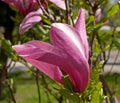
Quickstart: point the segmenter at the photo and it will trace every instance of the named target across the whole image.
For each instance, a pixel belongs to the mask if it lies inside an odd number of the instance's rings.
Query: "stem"
[[[44,82],[44,86],[46,90],[47,90],[46,95],[48,95],[48,92],[56,99],[56,101],[57,99],[59,103],[61,103],[63,102],[59,102],[59,98],[57,98],[57,96],[53,94],[52,93],[51,89],[49,89],[46,79],[45,79],[44,75],[40,75],[42,76],[42,81]],[[49,97],[48,96],[48,98],[49,98]],[[49,102],[50,102],[50,101],[49,100]]]
[[[63,97],[61,96],[57,99],[58,101],[58,103],[62,103],[63,99]]]
[[[38,79],[38,73],[39,73],[37,68],[36,72],[36,76],[35,77],[36,83],[38,94],[38,103],[41,103],[41,99],[40,90],[39,79],[38,81],[39,77]]]
[[[106,64],[108,60],[109,60],[112,48],[113,44],[113,38],[110,45],[110,48],[108,52],[107,59],[106,58],[105,62]],[[115,35],[116,28],[113,28],[112,36],[110,37],[114,38],[114,33]]]
[[[94,44],[95,34],[93,33],[91,34],[93,35],[90,42],[90,54],[89,63],[91,68],[92,68],[92,64],[93,52]]]
[[[73,0],[70,2],[69,1],[69,6],[70,18],[70,23],[74,28],[74,24],[73,13],[73,9],[72,9],[74,4]]]
[[[107,94],[107,91],[109,93],[112,98],[113,94],[108,85],[105,79],[103,73],[102,75],[101,73],[100,78],[101,83],[102,81],[103,87],[105,94]]]
[[[66,23],[69,24],[69,1],[67,0],[65,0],[66,10]]]
[[[5,70],[6,81],[5,82],[8,87],[9,91],[10,92],[13,103],[17,103],[15,99],[14,94],[11,87],[9,80],[7,68],[8,67],[4,68]]]
[[[50,13],[48,9],[47,12],[42,5],[40,0],[37,0],[38,3],[40,7],[44,14],[45,15],[53,22],[56,22],[54,18]]]
[[[9,83],[9,81],[7,81],[7,85],[12,98],[13,103],[17,103],[15,99],[14,94],[11,87]]]

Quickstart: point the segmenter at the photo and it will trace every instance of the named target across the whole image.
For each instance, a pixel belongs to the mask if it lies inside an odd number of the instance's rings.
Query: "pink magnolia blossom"
[[[31,12],[27,15],[26,16],[23,20],[19,27],[19,33],[22,34],[27,31],[31,28],[34,27],[32,26],[40,22],[42,18],[39,16],[43,14],[43,13],[41,9],[39,9],[36,11]]]
[[[34,7],[35,9],[38,5],[36,1],[37,0],[1,0],[13,6],[19,10],[24,16],[26,15],[30,12],[34,10]]]
[[[31,12],[27,15],[21,23],[19,27],[19,33],[22,34],[27,31],[31,28],[34,27],[32,26],[40,22],[41,20],[40,14],[41,15],[43,15],[43,13],[41,9],[39,7],[39,10]],[[65,1],[63,0],[47,0],[45,1],[49,1],[55,4],[59,7],[63,9],[64,11],[66,9],[65,5]],[[42,4],[44,8],[46,7],[44,1],[41,1]]]
[[[21,45],[17,45],[13,46],[14,50],[22,57],[27,61],[34,65],[36,67],[41,71],[51,78],[62,84],[63,84],[62,77],[63,75],[61,71],[63,71],[70,76],[70,78],[74,86],[74,88],[76,92],[80,92],[84,91],[88,84],[88,83],[90,76],[90,71],[88,61],[88,50],[89,52],[87,38],[86,34],[85,23],[85,13],[83,9],[80,10],[80,14],[78,17],[75,27],[70,26],[70,25],[59,23],[53,23],[50,30],[50,36],[51,44],[40,41],[35,41],[37,40],[31,41]]]
[[[29,12],[34,11],[34,10],[39,8],[39,6],[37,2],[37,0],[1,0],[13,6],[19,10],[24,16],[28,14]],[[49,3],[49,1],[53,3],[57,6],[60,7],[60,8],[65,10],[66,9],[65,5],[65,1],[63,0],[47,0]],[[44,4],[43,2],[42,4]]]
[[[13,6],[19,10],[25,17],[21,23],[19,27],[19,33],[22,34],[27,31],[31,28],[34,27],[32,26],[40,22],[41,20],[40,14],[41,15],[43,15],[43,13],[41,9],[40,9],[38,4],[37,1],[38,0],[1,0]],[[51,2],[53,3],[57,6],[64,10],[66,9],[65,5],[65,1],[63,0],[46,0],[47,2]],[[44,1],[41,1],[42,4],[44,8],[46,7]],[[38,9],[36,12],[35,9]]]

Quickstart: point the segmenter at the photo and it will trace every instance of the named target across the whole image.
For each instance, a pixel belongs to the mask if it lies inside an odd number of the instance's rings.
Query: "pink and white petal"
[[[32,41],[27,43],[26,43],[22,45],[17,45],[13,46],[13,48],[18,54],[20,56],[25,59],[25,60],[29,62],[36,67],[42,72],[49,76],[51,78],[61,83],[62,83],[61,76],[62,78],[62,74],[59,68],[56,66],[52,64],[46,63],[51,60],[51,61],[55,58],[50,58],[51,54],[50,56],[49,54],[47,58],[47,54],[49,53],[49,51],[52,47],[52,45],[50,45],[47,43],[36,41]],[[56,61],[58,61],[57,59]],[[45,61],[47,62],[44,62]]]
[[[87,37],[85,23],[85,10],[84,9],[80,9],[80,13],[76,22],[75,27],[79,33],[79,35],[82,41],[82,43],[84,47],[85,54],[87,61],[89,57],[89,49]]]
[[[65,65],[59,68],[63,69],[61,70],[67,73],[65,74],[67,74],[71,77],[70,78],[72,81],[74,85],[74,90],[77,92],[83,92],[86,88],[88,85],[89,80],[90,76],[90,73],[89,68],[88,66],[87,68],[88,64],[85,66],[83,67],[85,68],[81,67],[81,64],[76,64],[71,62],[71,65],[69,61],[68,60],[68,64],[63,64]],[[79,69],[78,67],[79,65]]]
[[[39,9],[36,11],[31,12],[27,15],[26,16],[22,22],[19,27],[19,33],[22,34],[27,31],[31,28],[36,24],[40,22],[41,20],[40,14],[41,16],[43,14],[41,9]]]
[[[67,56],[68,54],[67,63],[63,64],[62,68],[60,68],[64,70],[62,71],[64,71],[68,74],[69,74],[74,83],[75,87],[75,90],[78,91],[83,91],[86,87],[88,83],[90,74],[90,71],[88,63],[85,56],[83,46],[82,46],[80,41],[79,41],[80,39],[76,31],[77,30],[68,25],[59,23],[53,23],[50,32],[51,39],[50,37],[52,44],[53,42],[53,45],[58,47],[59,48],[64,51],[64,54],[65,52]]]
[[[78,35],[78,33],[74,28],[69,25],[60,23],[53,23],[50,30],[50,39],[53,45],[63,50],[68,51],[70,52],[68,53],[72,53],[69,55],[74,56],[75,53],[80,54],[82,58],[85,58],[84,49],[80,39],[81,39]]]
[[[22,45],[17,45],[13,46],[13,48],[19,55],[20,56],[26,59],[32,59],[45,62],[51,64],[58,66],[60,66],[67,62],[67,61],[66,57],[67,58],[66,54],[57,48],[47,43],[38,41],[31,41]]]
[[[65,1],[66,0],[48,0],[50,1],[60,8],[64,10],[66,10]]]

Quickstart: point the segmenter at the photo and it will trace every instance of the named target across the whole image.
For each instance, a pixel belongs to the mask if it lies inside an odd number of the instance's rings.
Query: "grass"
[[[38,96],[37,89],[34,76],[30,75],[32,74],[26,73],[14,73],[16,74],[12,74],[11,77],[14,79],[16,91],[15,96],[15,100],[16,98],[17,103],[38,103]],[[108,82],[108,83],[112,89],[113,90],[117,91],[116,92],[115,94],[119,100],[120,98],[120,74],[109,74],[111,75],[106,75],[106,79]],[[51,95],[50,94],[49,98],[51,101],[48,100],[47,90],[46,92],[45,88],[42,88],[45,86],[40,86],[41,98],[42,103],[57,103],[57,102],[53,96]],[[6,100],[6,98],[2,100],[0,100],[0,103],[9,103]],[[116,84],[117,82],[117,86]]]
[[[14,84],[16,89],[15,98],[17,102],[18,103],[38,103],[38,95],[37,88],[35,80],[35,77],[28,73],[16,73],[11,75],[14,80],[15,84]],[[48,101],[48,96],[45,89],[44,90],[43,86],[40,86],[41,99],[42,103],[50,103],[52,102]],[[50,95],[49,97],[51,101],[54,101],[51,103],[56,103],[56,102],[53,96]],[[6,98],[2,99],[4,100],[0,100],[0,103],[8,103]]]

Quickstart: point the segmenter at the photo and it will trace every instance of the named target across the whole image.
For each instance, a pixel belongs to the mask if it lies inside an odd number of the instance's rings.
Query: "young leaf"
[[[108,12],[107,15],[108,18],[116,14],[119,10],[119,6],[117,5],[113,5]]]

